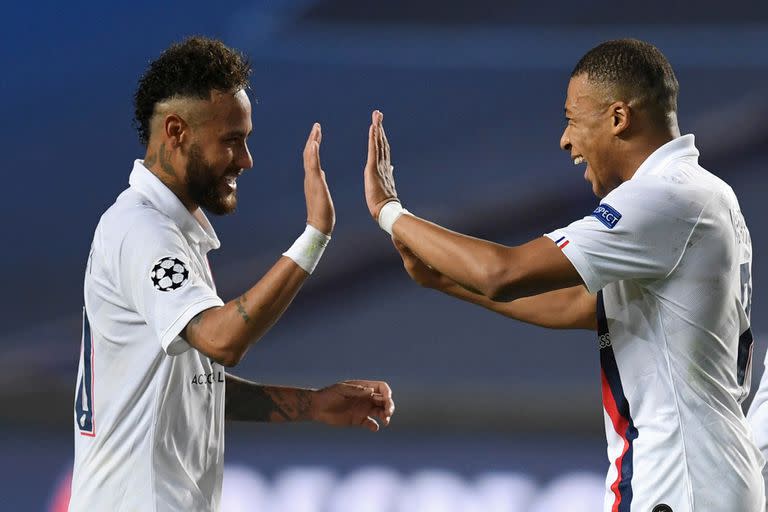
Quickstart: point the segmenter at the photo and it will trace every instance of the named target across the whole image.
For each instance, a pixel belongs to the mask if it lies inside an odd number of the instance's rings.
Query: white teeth
[[[231,187],[231,188],[236,189],[236,177],[232,176],[229,176],[225,178],[226,183]]]
[[[583,156],[578,156],[573,159],[574,166],[575,165],[580,165],[580,164],[585,162],[585,160]]]

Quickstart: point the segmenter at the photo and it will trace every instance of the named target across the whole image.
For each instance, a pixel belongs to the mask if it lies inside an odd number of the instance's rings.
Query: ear
[[[164,128],[165,135],[171,146],[173,148],[181,147],[189,136],[189,125],[184,119],[177,114],[170,114],[165,117],[163,129]]]
[[[620,134],[629,128],[631,120],[631,110],[629,105],[622,101],[616,101],[609,107],[609,111],[611,118],[611,130],[613,135],[618,135]]]

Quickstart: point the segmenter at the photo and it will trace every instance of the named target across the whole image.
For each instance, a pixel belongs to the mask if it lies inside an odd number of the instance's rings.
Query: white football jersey
[[[751,239],[732,188],[700,166],[692,134],[669,141],[649,156],[632,177],[607,195],[591,215],[546,235],[555,241],[580,274],[590,293],[596,293],[603,404],[610,465],[606,481],[605,512],[763,512],[764,486],[760,471],[764,460],[754,444],[740,404],[750,390],[752,339],[748,317],[751,297]]]
[[[219,247],[219,240],[201,209],[191,214],[168,188],[137,160],[130,176],[130,186],[102,216],[95,232],[85,274],[83,334],[75,401],[75,454],[70,511],[210,511],[218,509],[223,472],[225,371],[221,366],[188,345],[179,335],[188,322],[201,311],[224,304],[217,295],[206,257],[208,251]]]
[[[764,368],[764,373],[749,409],[747,417],[752,429],[755,441],[758,447],[766,458],[768,458],[768,372]],[[764,481],[768,484],[768,464],[762,468]],[[768,370],[768,352],[763,366]],[[766,511],[768,511],[768,502],[766,505]]]

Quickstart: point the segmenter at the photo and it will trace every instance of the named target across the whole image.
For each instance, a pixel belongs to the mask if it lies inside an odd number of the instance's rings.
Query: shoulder
[[[672,164],[656,173],[634,177],[610,192],[600,203],[611,206],[619,212],[626,211],[638,216],[648,217],[656,220],[666,218],[677,220],[695,221],[713,196],[721,194],[723,189],[715,185],[705,174],[713,176],[700,168],[701,172],[691,172],[687,165],[676,165]]]
[[[102,216],[97,229],[100,233],[103,243],[118,250],[122,249],[126,244],[147,247],[154,245],[162,245],[164,241],[171,241],[176,242],[183,237],[178,225],[166,214],[161,211],[147,199],[137,192],[129,188],[120,195],[115,202]]]

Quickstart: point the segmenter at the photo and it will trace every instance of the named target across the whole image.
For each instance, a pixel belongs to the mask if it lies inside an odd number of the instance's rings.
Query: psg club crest
[[[185,284],[189,278],[189,268],[184,262],[177,258],[173,257],[163,257],[155,263],[151,272],[150,277],[155,289],[165,292],[176,290]]]

